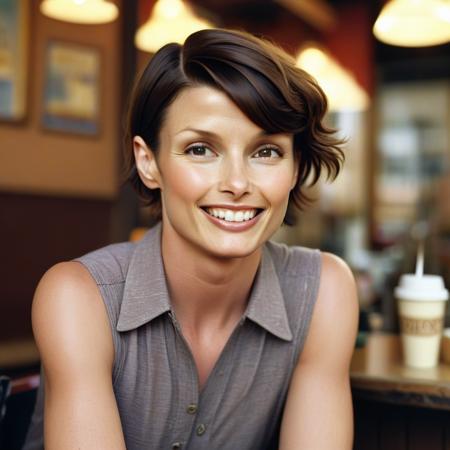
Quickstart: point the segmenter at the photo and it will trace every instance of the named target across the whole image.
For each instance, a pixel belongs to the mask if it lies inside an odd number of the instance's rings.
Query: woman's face
[[[160,147],[155,159],[139,138],[135,138],[135,151],[138,168],[144,182],[148,187],[161,189],[163,221],[163,231],[170,240],[217,257],[243,257],[251,254],[270,238],[283,222],[288,202],[289,193],[295,183],[297,174],[293,153],[293,138],[291,134],[269,135],[248,119],[224,93],[207,86],[185,88],[167,110],[167,115],[160,132]]]

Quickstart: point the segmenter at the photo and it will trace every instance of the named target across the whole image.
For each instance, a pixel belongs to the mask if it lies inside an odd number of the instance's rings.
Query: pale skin
[[[282,223],[290,189],[294,186],[297,174],[292,149],[292,135],[267,135],[253,123],[222,93],[205,86],[185,89],[170,107],[160,134],[161,147],[157,156],[139,136],[134,139],[136,163],[142,180],[150,189],[161,188],[163,211],[162,253],[173,309],[196,362],[200,389],[205,383],[224,346],[245,309],[261,255],[261,247]],[[46,374],[45,433],[46,450],[70,449],[123,450],[125,445],[111,379],[114,350],[108,318],[97,286],[85,268],[75,261],[56,265],[45,274],[36,291],[32,314],[34,331]],[[349,366],[357,329],[358,305],[353,278],[347,266],[337,257],[322,252],[322,269],[319,292],[307,340],[292,379],[283,418],[279,450],[351,450],[353,437],[353,419],[349,375]],[[263,210],[256,225],[241,233],[220,229],[209,220],[203,208],[226,205],[251,207]]]

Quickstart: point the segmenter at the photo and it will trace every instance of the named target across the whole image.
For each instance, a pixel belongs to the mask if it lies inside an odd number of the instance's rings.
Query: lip
[[[202,209],[206,208],[211,209],[215,209],[213,208],[220,209],[227,209],[236,211],[243,210],[261,210],[265,208],[263,208],[255,206],[243,205],[232,205],[216,204],[213,204],[209,205],[202,205],[201,208]]]
[[[255,217],[247,221],[237,222],[228,222],[222,219],[217,218],[208,214],[202,207],[200,209],[210,222],[223,230],[233,232],[242,232],[247,230],[251,228],[256,225],[259,220],[262,213],[257,214]],[[243,208],[242,206],[239,208],[232,208],[221,206],[220,208],[227,209],[259,209],[257,208]],[[213,206],[208,206],[208,208],[213,208]],[[218,205],[214,207],[219,208]]]

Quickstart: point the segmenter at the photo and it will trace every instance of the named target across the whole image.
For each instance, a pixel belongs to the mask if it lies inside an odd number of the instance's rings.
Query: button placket
[[[196,428],[196,434],[199,436],[203,436],[206,431],[206,425],[202,423],[200,423]]]
[[[184,375],[177,378],[178,381],[185,380],[184,384],[178,386],[178,392],[176,418],[174,421],[176,425],[176,431],[173,436],[174,440],[172,446],[177,445],[173,449],[182,449],[187,445],[187,441],[196,428],[196,415],[198,411],[199,398],[197,373],[194,360],[187,343],[182,334],[181,329],[173,313],[169,311],[168,315],[174,332],[174,338],[175,352],[172,356],[174,360],[183,357],[183,363],[178,369],[184,371]],[[186,380],[190,381],[187,385]]]
[[[192,403],[187,406],[186,411],[187,413],[192,415],[196,413],[198,409],[198,405],[194,403]]]

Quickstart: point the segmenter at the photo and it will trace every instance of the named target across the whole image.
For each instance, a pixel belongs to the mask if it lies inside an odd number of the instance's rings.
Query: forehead
[[[176,133],[184,128],[191,127],[195,127],[200,124],[204,127],[213,131],[220,132],[217,127],[236,127],[245,128],[252,132],[260,132],[262,129],[252,122],[237,106],[226,94],[217,89],[207,86],[195,86],[186,88],[182,91],[168,108],[163,126],[161,132]]]

